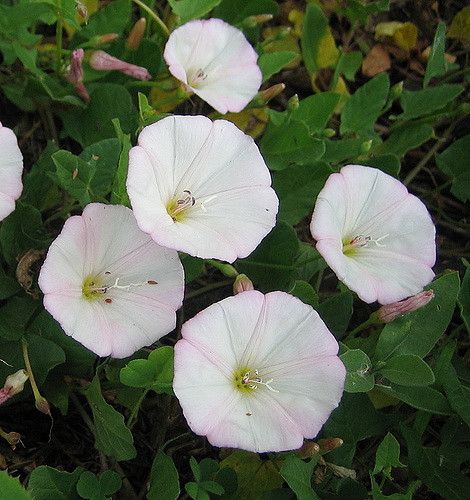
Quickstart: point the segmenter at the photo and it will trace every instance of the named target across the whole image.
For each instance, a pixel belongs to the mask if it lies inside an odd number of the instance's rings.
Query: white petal
[[[100,356],[126,357],[142,347],[151,344],[173,329],[176,321],[175,310],[181,306],[183,295],[183,269],[176,252],[159,246],[146,234],[139,229],[131,211],[127,207],[99,204],[90,204],[85,209],[82,216],[74,216],[67,220],[61,233],[51,246],[37,282],[44,294],[44,306],[60,324],[66,333]],[[84,296],[83,289],[86,280],[96,280],[97,286],[106,289],[91,300]]]
[[[262,82],[262,74],[256,63],[258,56],[241,31],[218,19],[194,20],[189,22],[172,32],[165,48],[164,57],[172,74],[184,83],[189,85],[189,88],[221,113],[241,111],[251,100],[256,94]],[[203,76],[196,78],[201,71]]]
[[[212,123],[208,118],[200,116],[173,116],[164,119],[144,129],[139,138],[139,146],[131,149],[127,185],[129,195],[139,227],[150,234],[156,243],[203,258],[216,258],[232,262],[238,257],[247,257],[275,224],[275,218],[278,208],[278,201],[271,184],[270,174],[254,141],[235,127],[232,123],[222,120]],[[194,205],[188,209],[183,220],[174,222],[167,212],[168,204],[182,196],[185,191],[189,191],[194,199]]]
[[[22,190],[22,182],[21,177],[23,169],[23,157],[18,145],[14,132],[0,123],[0,220],[2,220],[14,210],[15,206],[15,201],[20,197]]]

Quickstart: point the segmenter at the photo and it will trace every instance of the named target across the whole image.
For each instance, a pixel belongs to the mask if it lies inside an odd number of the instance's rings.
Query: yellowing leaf
[[[394,22],[379,23],[376,27],[375,32],[375,40],[384,39],[387,41],[391,41],[397,46],[405,50],[409,50],[416,47],[416,44],[418,32],[417,26],[410,22],[402,23],[394,21]]]
[[[470,5],[465,7],[459,12],[456,15],[452,21],[449,30],[447,34],[448,37],[459,38],[469,43],[470,39]]]
[[[180,92],[179,88],[176,89],[170,92],[167,92],[157,87],[152,87],[149,97],[149,101],[158,113],[164,113],[172,111],[174,108],[182,102],[182,100],[176,98],[179,91]]]
[[[390,406],[396,406],[400,401],[396,398],[390,395],[386,394],[375,388],[371,389],[367,394],[373,405],[377,409],[381,409]]]
[[[316,60],[319,68],[324,68],[332,66],[337,62],[339,55],[334,39],[329,28],[321,39],[318,49]]]
[[[350,96],[350,94],[348,91],[347,86],[345,81],[342,77],[338,77],[338,81],[335,89],[331,89],[335,92],[340,94],[341,96],[339,101],[334,111],[334,113],[340,113],[348,100]]]
[[[283,27],[277,28],[267,28],[262,32],[266,43],[263,48],[265,53],[283,52],[285,51],[298,53],[300,55],[283,67],[287,68],[294,68],[299,66],[301,59],[300,52],[301,54],[297,36],[291,32],[283,39],[276,39],[277,34],[280,29],[283,29]],[[274,39],[270,43],[269,39]]]
[[[75,19],[79,25],[83,25],[82,24],[86,23],[88,18],[98,10],[99,6],[99,0],[80,0],[80,3],[86,8],[87,14],[87,19],[84,18],[77,13],[76,12]],[[65,22],[64,27],[70,39],[76,31],[76,29]]]
[[[302,28],[305,17],[305,14],[301,11],[297,9],[293,9],[289,12],[288,17],[289,21],[294,25],[293,31],[297,38],[300,38],[302,32]]]
[[[249,109],[236,113],[229,113],[224,116],[224,119],[231,121],[240,129],[254,138],[258,137],[264,130],[268,121],[268,116],[265,111],[267,107],[262,107],[260,108]]]

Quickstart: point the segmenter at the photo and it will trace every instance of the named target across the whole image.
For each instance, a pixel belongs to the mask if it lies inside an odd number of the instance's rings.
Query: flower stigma
[[[386,247],[386,245],[381,243],[381,241],[389,236],[389,234],[386,234],[374,240],[370,235],[358,235],[352,238],[347,238],[343,239],[343,254],[348,256],[352,256],[357,254],[359,248],[370,247],[374,244],[378,247]]]
[[[170,201],[170,202],[167,206],[167,212],[172,218],[174,222],[179,222],[184,219],[185,212],[190,208],[195,205],[196,201],[190,190],[185,189],[180,197],[175,200]]]
[[[259,375],[259,371],[256,369],[252,371],[244,369],[237,371],[234,378],[235,386],[239,391],[244,392],[251,392],[258,389],[260,386],[264,386],[272,392],[280,392],[269,385],[274,381],[271,379],[264,381],[262,379]]]
[[[150,285],[157,284],[157,281],[153,280],[147,280],[140,283],[131,283],[127,285],[119,285],[120,277],[116,278],[114,284],[110,285],[102,285],[98,277],[90,277],[84,280],[82,289],[82,293],[83,297],[89,301],[93,301],[98,299],[110,289],[118,289],[122,290],[127,291],[132,287],[136,287],[145,285],[150,284]],[[113,301],[110,299],[105,299],[105,303],[110,303]],[[109,272],[105,272],[105,274],[110,274]]]
[[[194,88],[198,88],[199,84],[207,78],[207,75],[201,67],[195,74],[193,78],[190,80],[189,85]]]

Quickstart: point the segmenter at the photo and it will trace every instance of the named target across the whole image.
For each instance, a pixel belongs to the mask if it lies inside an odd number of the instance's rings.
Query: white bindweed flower
[[[188,91],[195,93],[222,114],[241,111],[253,98],[257,93],[262,81],[262,73],[257,64],[258,55],[240,30],[219,19],[213,19],[206,20],[194,20],[187,23],[172,32],[165,47],[164,54],[165,60],[169,66],[170,73],[183,83]]]
[[[382,304],[390,304],[420,292],[432,279],[434,274],[431,268],[435,262],[435,228],[424,204],[415,196],[409,193],[401,182],[377,169],[358,165],[349,165],[342,168],[340,172],[331,175],[318,196],[310,227],[313,236],[317,241],[316,247],[327,263],[340,279],[363,300],[368,303],[377,301]]]
[[[181,251],[200,258],[216,258],[230,262],[248,256],[274,226],[278,207],[278,199],[271,185],[270,173],[253,139],[241,131],[233,123],[223,120],[212,121],[205,116],[170,116],[144,128],[139,136],[138,145],[130,150],[127,186],[128,193],[137,222],[142,230],[150,235],[158,244]]]
[[[15,201],[20,197],[23,187],[21,178],[23,169],[23,157],[18,145],[17,139],[13,131],[0,123],[0,220],[2,220],[10,214],[15,208]]]
[[[265,295],[253,290],[230,297],[210,306],[185,323],[182,328],[182,339],[175,345],[175,371],[173,387],[189,425],[196,434],[206,436],[213,446],[239,448],[256,452],[280,451],[301,448],[304,438],[314,438],[341,399],[346,371],[337,354],[338,344],[315,310],[295,297],[283,292],[272,292]]]
[[[107,205],[94,203],[85,207],[82,216],[72,216],[66,221],[62,231],[50,247],[39,277],[38,283],[44,294],[44,306],[61,325],[66,333],[100,356],[127,357],[143,346],[152,344],[175,327],[176,311],[181,305],[183,297],[183,268],[176,252],[159,246],[146,234],[139,230],[131,210],[121,205]]]

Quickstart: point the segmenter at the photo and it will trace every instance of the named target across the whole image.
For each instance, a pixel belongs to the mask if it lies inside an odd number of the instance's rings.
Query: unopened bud
[[[321,453],[325,453],[333,450],[343,445],[343,440],[340,438],[329,438],[325,439],[321,439],[317,442],[319,446]]]
[[[315,442],[305,442],[301,448],[298,451],[299,456],[304,459],[307,458],[311,458],[319,454],[320,450],[320,446]]]
[[[38,411],[47,415],[51,416],[50,406],[47,400],[43,397],[36,398],[35,405]]]
[[[288,100],[287,105],[287,110],[291,112],[298,108],[299,106],[299,98],[297,94],[295,94]]]
[[[16,373],[9,376],[7,378],[4,385],[4,389],[8,390],[12,396],[22,391],[25,383],[28,378],[28,374],[25,369],[20,369]]]
[[[88,11],[86,5],[85,5],[79,0],[75,0],[75,6],[76,10],[80,17],[81,17],[87,21],[88,19]]]
[[[391,87],[389,94],[389,98],[392,99],[397,99],[402,94],[403,86],[404,81],[401,81]]]
[[[12,448],[14,451],[16,448],[16,446],[21,439],[21,435],[19,433],[15,432],[11,432],[7,434],[6,434],[5,438]]]
[[[261,14],[259,15],[253,15],[246,18],[242,21],[242,27],[247,28],[254,28],[259,25],[272,19],[274,15],[270,14]]]
[[[327,138],[331,138],[335,136],[336,135],[336,131],[335,130],[330,128],[327,128],[323,130],[322,135]]]
[[[398,317],[410,312],[414,311],[426,305],[434,298],[434,294],[433,290],[428,290],[419,293],[414,296],[402,301],[391,304],[381,306],[375,314],[378,321],[384,323],[389,323]]]
[[[83,72],[82,63],[84,55],[84,50],[80,48],[72,52],[72,56],[71,63],[68,71],[66,77],[68,81],[74,84],[82,82],[83,78]]]
[[[228,264],[222,264],[217,268],[226,276],[232,278],[236,277],[239,273],[238,272],[232,265]]]
[[[239,274],[236,278],[234,283],[233,285],[233,289],[234,295],[246,291],[254,290],[254,287],[252,281],[244,274]]]
[[[285,87],[285,83],[278,83],[264,90],[259,92],[254,98],[249,107],[260,107],[265,105],[272,99],[284,91]]]
[[[364,154],[368,153],[371,148],[372,144],[372,140],[369,140],[362,143],[360,149],[361,153]]]
[[[146,68],[134,65],[118,59],[101,50],[98,50],[93,52],[89,60],[90,66],[97,70],[117,70],[140,80],[147,80],[151,78],[151,76]]]
[[[146,18],[140,18],[134,25],[126,41],[126,46],[128,49],[135,50],[138,48],[145,32],[146,24]]]
[[[119,34],[113,33],[109,33],[101,35],[97,35],[91,38],[89,46],[95,47],[109,43],[119,37]]]
[[[82,99],[85,103],[89,104],[90,102],[90,97],[86,88],[82,81],[76,84],[75,89],[77,93]]]

